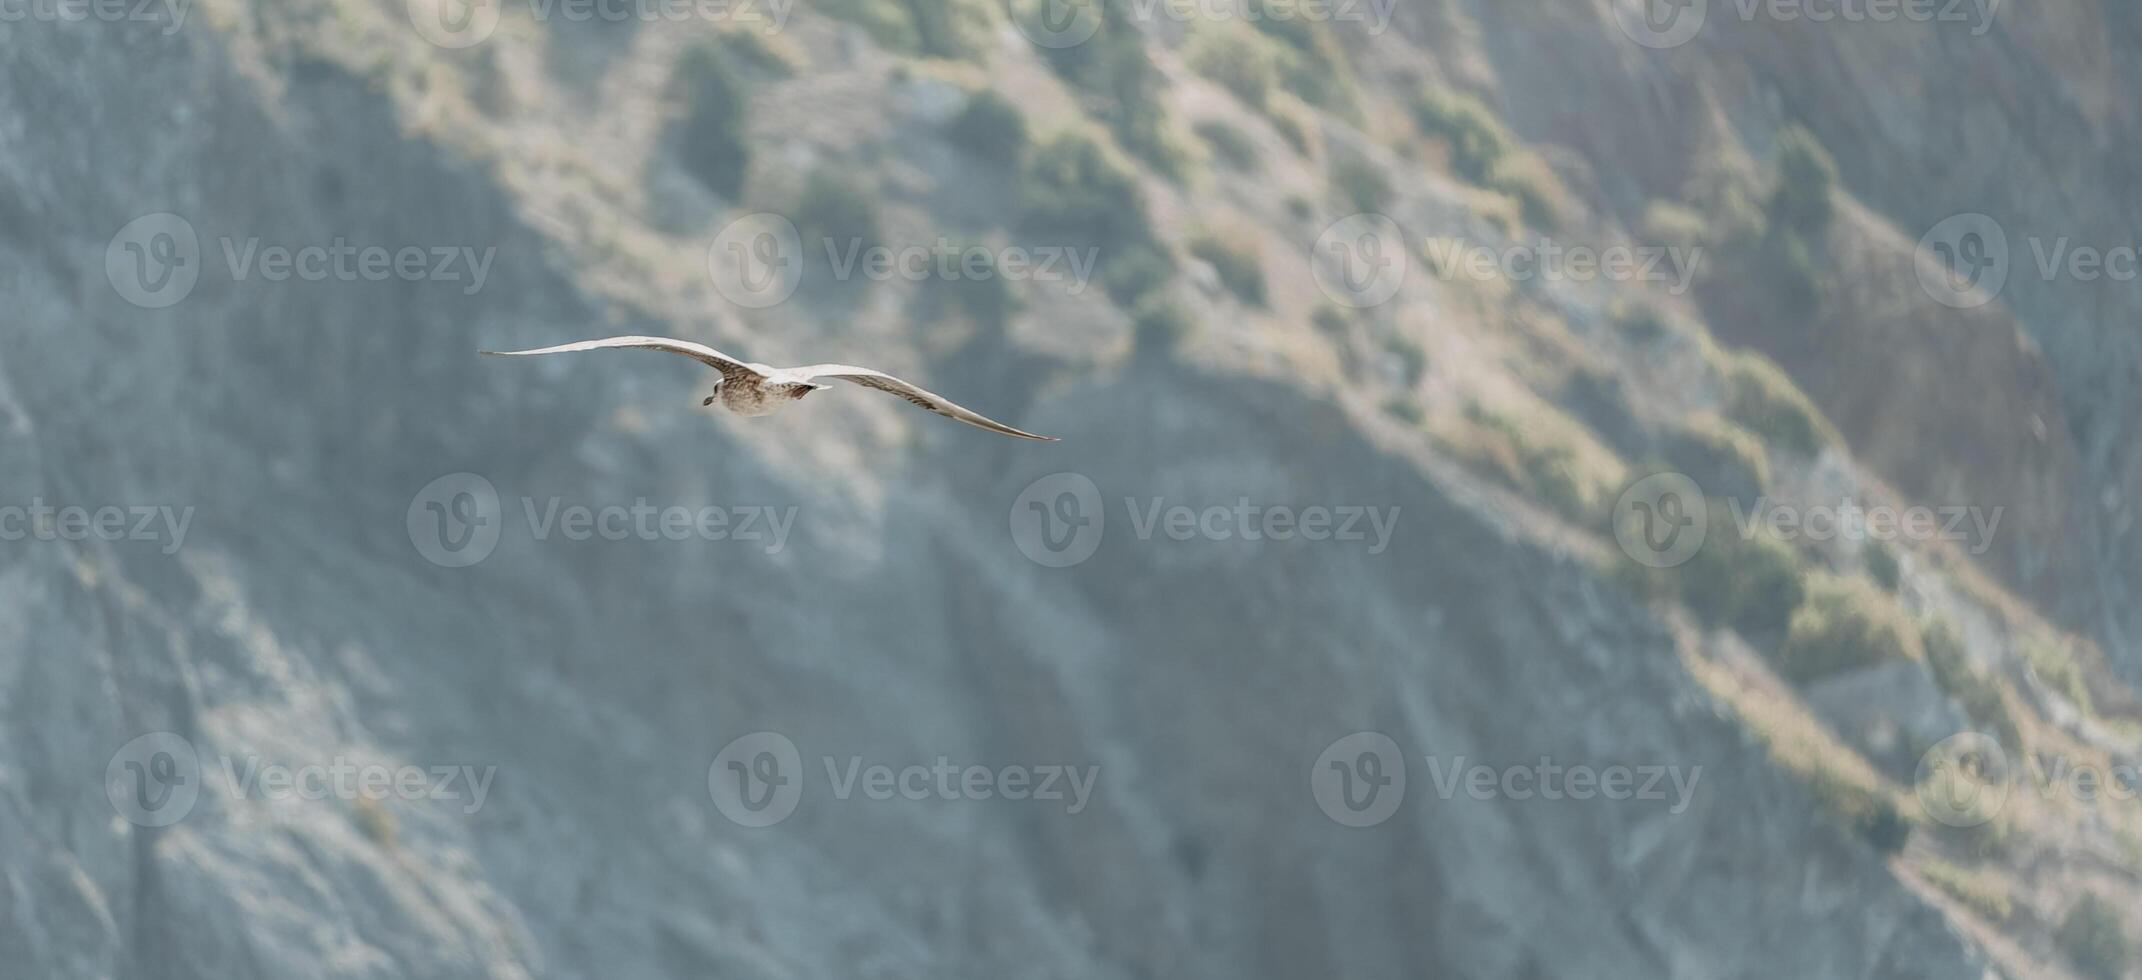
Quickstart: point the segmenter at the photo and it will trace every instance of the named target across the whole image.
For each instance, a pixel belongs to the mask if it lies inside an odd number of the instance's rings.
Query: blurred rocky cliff
[[[2142,750],[2141,657],[2136,292],[2132,281],[2039,275],[2033,243],[2135,244],[2139,12],[2113,1],[2002,8],[1978,21],[1780,22],[1719,2],[1688,44],[1653,47],[1616,4],[1404,3],[1333,23],[1170,17],[1126,0],[1094,9],[1082,40],[1023,4],[866,0],[730,8],[724,17],[588,19],[520,3],[471,27],[426,3],[202,0],[169,17],[0,20],[0,504],[140,510],[165,536],[28,535],[0,547],[0,972],[28,977],[704,977],[2067,976],[2119,970],[2120,935],[2142,935],[2142,826],[2134,802],[2038,792],[2031,760],[2116,766]],[[752,212],[779,213],[809,240],[1096,251],[1093,282],[831,279],[808,252],[801,292],[761,308],[723,288],[723,229]],[[862,389],[828,391],[767,420],[702,412],[707,372],[653,353],[502,362],[474,354],[615,333],[686,336],[759,361],[869,363],[1063,443],[1002,440]],[[2004,514],[1984,541],[1743,540],[1726,515],[1757,500],[1967,508]],[[837,760],[1094,768],[1090,802],[835,797]],[[1449,766],[1701,767],[1685,808],[1660,799],[1480,799],[1437,791]],[[1385,543],[1138,533],[1150,501],[1376,509],[1397,516]],[[487,798],[305,798],[230,791],[246,762],[491,768]],[[756,508],[793,515],[781,541],[534,533],[544,503]],[[1712,539],[1689,564],[1654,572],[1616,543],[1616,501],[1645,475],[1670,470],[1711,496]],[[1343,826],[1311,790],[1320,752],[1354,732],[1386,733],[1408,760],[1405,802],[1374,826]],[[1548,242],[1701,255],[1684,281],[1455,274],[1443,259]],[[775,826],[745,827],[718,807],[724,745],[776,732],[801,752],[801,803]],[[1929,812],[1928,750],[1962,732],[2000,745],[2009,764],[1994,813]],[[1105,524],[1084,560],[1036,560],[1021,508],[1058,473],[1089,480]],[[1406,282],[1376,303],[1332,288],[1328,230],[1357,212],[1387,215]],[[197,801],[168,825],[127,808],[131,739],[166,732],[198,753]],[[1946,296],[1923,271],[1942,222],[1983,214],[2007,235],[2005,287]],[[462,275],[269,275],[247,246],[414,247]],[[428,487],[494,490],[496,550],[464,568],[422,544]],[[129,274],[177,256],[199,276],[170,304]]]

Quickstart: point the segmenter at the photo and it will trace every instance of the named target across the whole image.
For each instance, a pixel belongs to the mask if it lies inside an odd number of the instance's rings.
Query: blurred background
[[[2134,977],[2142,925],[2142,612],[2138,74],[2142,10],[2129,3],[1330,0],[286,0],[0,1],[0,974],[25,977]],[[869,364],[1060,444],[1005,439],[845,383],[761,420],[699,407],[715,376],[687,359],[633,350],[499,360],[475,352],[638,333],[680,336],[757,362]]]

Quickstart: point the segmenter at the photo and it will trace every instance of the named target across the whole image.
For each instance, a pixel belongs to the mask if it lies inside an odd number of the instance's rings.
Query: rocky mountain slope
[[[2035,275],[2030,235],[2115,247],[2134,229],[2132,59],[2141,21],[2117,4],[2003,11],[1985,25],[1744,22],[1717,3],[1699,38],[1677,49],[1636,44],[1604,1],[1548,9],[1425,0],[1394,10],[1388,27],[1178,21],[1111,4],[1090,40],[1056,48],[1025,7],[826,0],[765,21],[583,22],[514,5],[480,42],[443,47],[427,5],[205,2],[180,26],[150,21],[0,21],[0,290],[13,310],[0,361],[0,503],[144,511],[162,536],[30,535],[0,544],[0,960],[31,977],[2087,976],[2142,925],[2135,803],[2039,790],[2029,761],[2115,766],[2136,755],[2136,425],[2133,284]],[[1617,499],[1656,470],[1689,474],[1723,513],[1762,499],[2005,509],[1988,540],[1896,543],[1716,536],[1688,566],[1653,573],[1616,544]],[[829,281],[808,253],[801,293],[758,309],[723,291],[722,229],[749,212],[780,213],[809,237],[1096,251],[1095,282]],[[704,371],[652,354],[502,363],[473,352],[633,331],[690,337],[767,362],[854,361],[897,372],[1062,444],[999,440],[866,391],[827,392],[768,420],[701,413]],[[847,760],[892,767],[951,765],[1094,772],[1087,802],[843,792]],[[1686,283],[1454,271],[1437,258],[1539,243],[1705,250]],[[1443,788],[1454,765],[1520,765],[1700,771],[1685,797],[1547,799]],[[1956,311],[1921,287],[1922,235],[1959,212],[1990,214],[2011,238],[2009,283],[1995,301]],[[1193,509],[1351,507],[1396,516],[1382,542],[1141,531],[1150,502]],[[1329,748],[1361,731],[1388,735],[1408,770],[1402,803],[1371,826],[1347,827],[1315,783]],[[786,514],[782,537],[567,534],[541,519],[548,503]],[[787,738],[801,761],[794,814],[760,828],[724,809],[725,746],[758,731]],[[1346,306],[1318,240],[1356,211],[1390,216],[1408,278],[1388,301]],[[272,279],[247,245],[417,247],[466,273]],[[279,793],[236,778],[250,767],[340,764],[495,776],[445,792]],[[1021,531],[1022,507],[1067,472],[1091,482],[1102,530],[1083,561]],[[121,229],[168,212],[195,234],[198,281],[170,306],[125,286],[162,245]],[[2005,749],[2010,772],[1966,776],[2004,802],[1959,820],[1931,745],[1968,731]],[[465,473],[493,488],[496,549],[466,568],[420,529],[457,507]],[[168,824],[142,798],[157,746],[194,752],[197,800]]]

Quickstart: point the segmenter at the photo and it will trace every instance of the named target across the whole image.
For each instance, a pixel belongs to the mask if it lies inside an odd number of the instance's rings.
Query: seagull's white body
[[[638,348],[659,350],[691,357],[717,370],[723,376],[702,405],[717,403],[735,414],[754,417],[772,414],[789,403],[829,386],[817,383],[817,378],[836,378],[900,396],[915,405],[950,418],[1007,435],[1039,441],[1059,441],[1052,437],[1037,435],[995,421],[905,381],[872,369],[838,364],[824,364],[787,368],[742,361],[700,344],[668,338],[645,336],[620,336],[537,349],[479,352],[486,354],[519,356],[574,352],[610,348]]]

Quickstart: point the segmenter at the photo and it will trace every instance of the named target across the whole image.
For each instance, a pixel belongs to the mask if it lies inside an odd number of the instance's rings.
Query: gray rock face
[[[1854,747],[1893,777],[1909,785],[1928,746],[1972,728],[1969,719],[1951,703],[1950,698],[1936,686],[1925,666],[1913,660],[1879,665],[1819,680],[1808,687],[1805,698],[1810,707]]]

